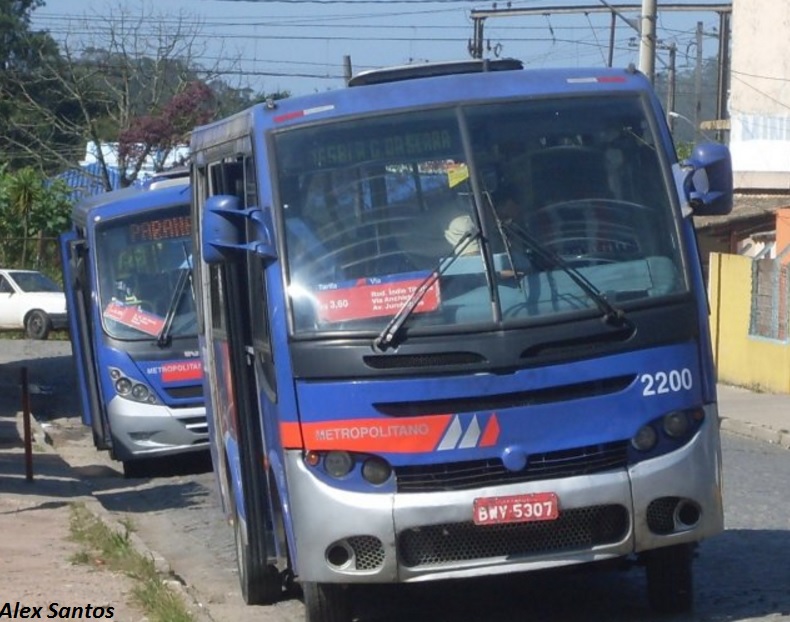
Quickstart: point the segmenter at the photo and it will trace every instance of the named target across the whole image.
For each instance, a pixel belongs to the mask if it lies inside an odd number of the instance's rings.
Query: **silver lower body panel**
[[[113,453],[116,459],[123,461],[158,457],[208,449],[208,435],[206,419],[206,412],[204,407],[171,408],[167,406],[144,404],[116,397],[108,403],[107,410],[113,443]]]
[[[719,431],[715,406],[707,412],[706,422],[691,441],[674,452],[623,469],[599,474],[447,492],[394,494],[351,492],[329,486],[312,475],[303,462],[300,450],[286,453],[290,508],[293,524],[296,573],[301,581],[335,583],[396,583],[479,576],[557,567],[622,557],[663,546],[699,541],[723,530]],[[472,520],[474,498],[518,495],[551,491],[559,497],[560,516],[557,520],[477,527]]]

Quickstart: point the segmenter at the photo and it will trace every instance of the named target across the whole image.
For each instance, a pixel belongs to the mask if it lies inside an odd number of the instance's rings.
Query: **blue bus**
[[[697,144],[688,160],[679,161],[661,106],[645,76],[633,69],[524,70],[519,61],[505,59],[397,67],[358,74],[341,90],[269,102],[193,131],[191,139],[196,290],[212,456],[225,511],[235,530],[240,583],[247,603],[272,602],[290,585],[300,586],[309,622],[343,622],[355,616],[352,585],[391,584],[486,576],[613,560],[646,568],[648,602],[659,611],[683,611],[692,606],[692,561],[697,543],[723,530],[719,426],[705,287],[692,216],[728,213],[732,204],[731,159],[723,144]]]
[[[208,458],[208,435],[202,385],[202,366],[199,356],[191,266],[192,249],[189,182],[185,178],[152,182],[148,189],[130,188],[87,198],[73,208],[71,230],[61,235],[61,250],[72,346],[84,424],[91,427],[96,448],[109,451],[114,459],[122,462],[125,476],[134,477],[148,474],[158,458],[196,451]]]

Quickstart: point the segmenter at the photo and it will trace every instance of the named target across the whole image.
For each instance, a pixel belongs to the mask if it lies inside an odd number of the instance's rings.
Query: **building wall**
[[[776,215],[776,255],[782,265],[786,265],[790,264],[790,207],[778,209]]]
[[[749,332],[752,298],[752,259],[738,255],[711,253],[709,260],[709,294],[711,313],[711,335],[719,382],[777,393],[790,393],[790,343],[751,336]]]
[[[730,145],[733,161],[735,188],[769,189],[786,188],[790,185],[790,54],[780,53],[787,50],[790,39],[790,2],[786,0],[734,0],[732,12],[732,40],[729,112],[731,122]]]

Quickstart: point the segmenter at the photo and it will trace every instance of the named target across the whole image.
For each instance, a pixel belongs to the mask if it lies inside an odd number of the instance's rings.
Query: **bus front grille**
[[[508,558],[533,556],[568,551],[582,551],[598,545],[612,544],[620,541],[627,535],[629,527],[629,512],[621,505],[602,505],[561,511],[557,520],[534,522],[479,526],[471,522],[425,526],[404,531],[399,536],[399,550],[401,561],[406,567],[415,568],[504,557]]]
[[[499,459],[492,459],[433,465],[401,466],[395,468],[398,492],[432,492],[465,490],[479,487],[585,475],[625,468],[627,464],[627,441],[623,441],[530,455],[525,468],[520,471],[509,471]]]
[[[164,391],[171,399],[198,399],[203,398],[203,389],[202,385],[189,385],[191,386],[175,387],[165,387]]]

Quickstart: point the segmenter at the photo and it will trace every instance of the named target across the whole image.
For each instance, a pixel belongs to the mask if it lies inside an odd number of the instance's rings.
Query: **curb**
[[[166,576],[173,576],[173,572],[164,556],[151,549],[137,534],[126,525],[120,521],[96,499],[90,486],[75,474],[73,478],[85,491],[85,504],[88,510],[99,518],[112,530],[127,534],[133,547],[137,552],[153,561],[157,572]],[[31,429],[34,442],[47,448],[47,452],[60,456],[57,451],[55,438],[47,431],[49,426],[38,421],[35,416],[31,415]],[[19,412],[16,417],[20,418],[24,415]],[[71,466],[62,459],[71,471]]]
[[[150,547],[134,530],[134,525],[130,527],[105,508],[95,496],[92,487],[74,473],[71,478],[84,490],[82,502],[88,511],[95,516],[114,532],[125,534],[134,550],[140,555],[152,561],[155,569],[167,586],[176,593],[180,594],[196,622],[210,622],[212,618],[208,610],[191,587],[177,574],[165,557]],[[43,447],[45,452],[57,455],[66,465],[69,471],[73,470],[70,464],[63,459],[57,450],[57,441],[49,431],[49,425],[41,422],[31,414],[31,431],[34,442]],[[23,415],[21,411],[17,413],[17,424],[20,425]]]
[[[790,432],[769,428],[755,424],[749,423],[734,419],[722,417],[720,420],[720,428],[731,433],[779,446],[785,449],[790,449]]]

